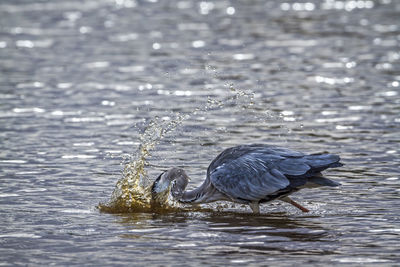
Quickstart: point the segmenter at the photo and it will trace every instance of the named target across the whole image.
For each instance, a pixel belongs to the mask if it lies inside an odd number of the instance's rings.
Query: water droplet
[[[226,9],[226,13],[229,15],[234,15],[236,11],[234,7],[231,6]]]

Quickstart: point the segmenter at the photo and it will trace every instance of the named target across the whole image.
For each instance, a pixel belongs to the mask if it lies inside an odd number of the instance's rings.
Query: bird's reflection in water
[[[335,233],[328,229],[325,229],[321,224],[307,220],[307,217],[297,217],[289,216],[284,212],[275,212],[262,215],[244,214],[239,214],[232,212],[224,212],[220,213],[211,213],[206,217],[201,220],[208,226],[208,232],[224,233],[229,241],[230,245],[238,248],[241,253],[245,252],[258,253],[273,255],[282,252],[301,255],[318,254],[335,254],[336,245],[331,246],[335,238]],[[219,255],[229,254],[229,251],[221,251]]]
[[[195,246],[207,246],[223,248],[218,253],[226,253],[230,251],[240,249],[261,251],[265,253],[274,253],[274,251],[287,251],[300,254],[311,253],[320,254],[334,253],[331,247],[336,235],[329,229],[325,229],[320,223],[308,220],[314,216],[300,217],[288,216],[286,212],[276,212],[260,215],[255,215],[250,213],[205,211],[200,212],[181,212],[161,214],[157,213],[139,213],[115,215],[120,223],[126,227],[128,232],[122,235],[123,238],[137,238],[154,239],[158,242],[166,242],[170,246],[176,246],[190,242]]]

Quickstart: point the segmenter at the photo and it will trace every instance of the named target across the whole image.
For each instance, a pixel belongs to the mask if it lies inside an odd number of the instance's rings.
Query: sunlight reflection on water
[[[136,265],[164,265],[172,262],[195,266],[237,264],[286,266],[296,264],[398,264],[399,214],[398,198],[400,101],[399,40],[399,2],[389,0],[309,1],[255,1],[251,3],[227,1],[166,1],[99,0],[21,1],[4,0],[0,4],[0,69],[0,197],[2,222],[0,260],[4,264],[42,266],[51,265],[130,265],[134,257]],[[222,203],[205,206],[201,209],[162,213],[150,211],[124,214],[101,213],[95,208],[99,202],[108,201],[117,181],[127,176],[123,167],[141,159],[140,147],[146,144],[156,144],[140,166],[140,173],[151,181],[162,171],[172,166],[183,167],[193,178],[188,189],[196,187],[203,181],[208,163],[225,148],[242,143],[268,143],[308,152],[330,152],[341,155],[346,167],[329,171],[327,176],[342,183],[340,188],[299,192],[294,196],[312,210],[308,215],[302,214],[284,203],[273,203],[263,206],[261,217],[250,214],[247,207]],[[151,120],[156,123],[154,129],[169,129],[161,138],[159,130],[143,136]],[[134,177],[137,165],[128,170]]]

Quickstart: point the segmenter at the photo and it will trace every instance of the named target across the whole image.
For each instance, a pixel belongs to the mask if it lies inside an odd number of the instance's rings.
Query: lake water
[[[0,266],[49,266],[169,265],[173,266],[224,265],[274,266],[347,264],[396,265],[400,264],[400,171],[400,2],[395,0],[319,1],[212,1],[56,0],[2,0],[0,7]],[[342,187],[300,191],[292,196],[312,211],[306,214],[285,203],[275,202],[262,206],[261,215],[252,215],[249,208],[224,202],[206,206],[201,211],[145,212],[111,214],[98,211],[97,204],[108,201],[125,166],[137,160],[140,146],[153,144],[145,169],[151,179],[170,166],[183,167],[191,177],[189,189],[201,185],[210,161],[226,147],[248,143],[262,143],[280,145],[306,152],[329,152],[339,154],[346,166],[325,172],[329,178],[342,183]]]

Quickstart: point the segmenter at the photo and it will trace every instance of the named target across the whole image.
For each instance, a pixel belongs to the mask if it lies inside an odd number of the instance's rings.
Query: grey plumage
[[[192,191],[184,191],[188,180],[186,173],[181,169],[173,168],[160,176],[153,185],[153,194],[159,193],[156,188],[167,188],[159,184],[175,181],[172,189],[174,197],[183,203],[205,203],[220,200],[226,200],[241,203],[249,204],[255,213],[259,211],[258,204],[278,199],[288,202],[305,211],[308,210],[290,199],[288,195],[305,187],[336,186],[341,184],[323,177],[321,171],[330,168],[342,166],[339,156],[330,154],[318,154],[310,155],[280,147],[258,144],[233,147],[226,149],[213,160],[207,170],[207,177],[201,186]]]

